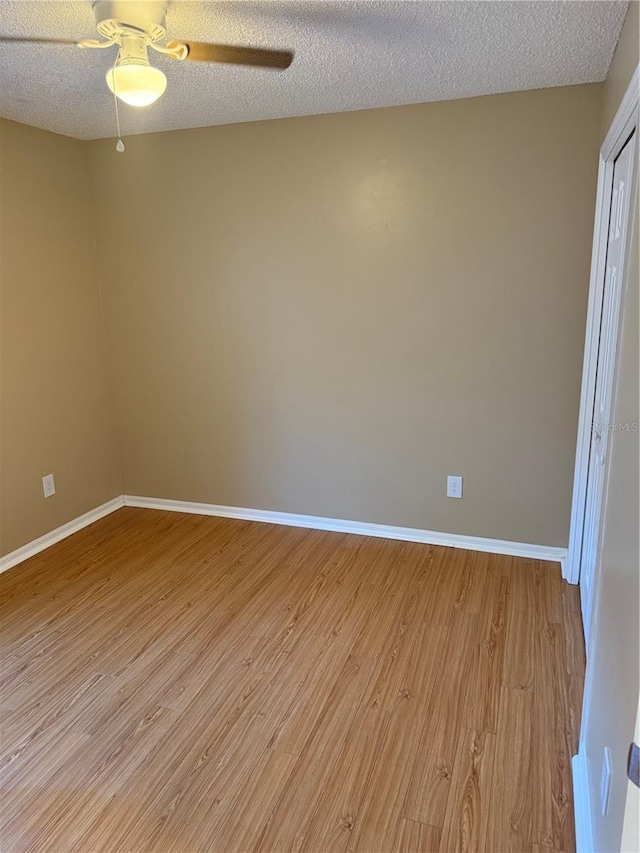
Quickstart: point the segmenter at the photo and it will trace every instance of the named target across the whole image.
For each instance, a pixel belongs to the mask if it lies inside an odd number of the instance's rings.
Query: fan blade
[[[41,44],[69,45],[74,46],[78,44],[78,42],[74,40],[58,39],[40,38],[20,37],[4,37],[0,36],[0,44],[8,43]]]
[[[180,44],[185,44],[189,50],[186,59],[191,61],[221,63],[245,65],[281,69],[287,69],[291,64],[294,56],[293,52],[215,44],[195,42],[183,42],[172,41],[167,44],[168,48],[176,47]]]

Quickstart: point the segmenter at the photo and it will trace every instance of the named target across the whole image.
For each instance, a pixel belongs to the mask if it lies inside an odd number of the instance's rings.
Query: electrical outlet
[[[55,494],[55,485],[53,473],[42,477],[42,482],[44,497],[47,498]]]
[[[604,817],[607,814],[610,790],[612,772],[611,761],[611,753],[609,747],[604,747],[603,756],[600,791],[601,805],[601,812]]]
[[[449,475],[447,478],[447,497],[454,498],[462,498],[462,494],[463,480],[462,476],[455,476]]]

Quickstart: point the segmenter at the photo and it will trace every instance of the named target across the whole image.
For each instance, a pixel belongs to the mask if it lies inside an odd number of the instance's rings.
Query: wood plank
[[[65,849],[71,846],[91,821],[103,802],[110,799],[154,747],[160,734],[167,731],[174,721],[172,711],[154,707],[135,720],[119,720],[98,745],[91,739],[83,739],[73,751],[67,752],[65,763],[47,780],[46,795],[24,798],[24,786],[16,785],[12,796],[3,798],[3,811],[2,842],[9,849],[43,849],[45,845],[52,849]]]
[[[263,829],[276,805],[297,761],[297,756],[275,750],[271,750],[260,773],[254,774],[248,781],[239,795],[237,804],[228,820],[223,823],[206,842],[205,850],[226,853],[231,850],[246,851],[253,850]]]
[[[540,618],[548,622],[556,624],[562,622],[563,596],[562,592],[563,582],[561,576],[560,564],[556,562],[540,561],[535,561],[536,605]]]
[[[0,749],[0,767],[8,751],[15,755],[15,750],[25,751],[30,743],[51,727],[57,725],[67,729],[75,718],[89,705],[108,690],[113,681],[111,677],[93,672],[78,686],[72,684],[70,688],[57,690],[39,697],[29,705],[7,714],[2,724],[2,743]]]
[[[511,605],[513,609],[520,613],[532,610],[537,613],[540,607],[537,603],[537,598],[541,591],[541,585],[536,579],[537,560],[512,558],[511,573]]]
[[[481,552],[465,551],[462,571],[460,575],[455,602],[455,607],[470,615],[479,615],[482,610],[482,604],[483,592],[489,572],[491,555]]]
[[[467,691],[477,659],[476,653],[478,641],[478,617],[459,612],[455,616],[448,632],[420,742],[415,747],[415,755],[408,793],[403,813],[405,817],[439,827],[443,826],[456,749],[458,733],[462,726]]]
[[[465,612],[466,602],[466,597],[461,591],[464,585],[465,568],[468,552],[452,548],[438,549],[437,559],[432,560],[429,596],[424,619],[430,624],[449,627],[453,616],[458,612]]]
[[[573,609],[575,600],[571,594],[565,595],[566,590],[579,590],[579,587],[573,587],[563,582],[563,615],[562,628],[565,646],[566,676],[568,684],[569,725],[570,733],[569,737],[570,755],[575,755],[578,751],[586,666],[586,658],[582,620],[582,616],[579,610]],[[579,608],[579,594],[577,600]]]
[[[313,643],[318,652],[310,654],[311,661],[302,681],[298,682],[295,691],[291,696],[289,704],[278,723],[278,731],[274,736],[273,743],[276,749],[297,756],[301,754],[315,727],[329,699],[335,684],[349,656],[350,643],[338,635],[329,637]],[[288,665],[274,681],[272,689],[286,692],[291,686],[291,669]]]
[[[453,773],[443,826],[440,847],[440,853],[485,850],[488,825],[489,802],[491,795],[496,736],[487,733],[462,729],[460,733]]]
[[[534,682],[535,637],[538,620],[534,599],[528,607],[526,603],[529,590],[529,581],[516,562],[511,579],[510,594],[510,602],[507,615],[505,644],[506,652],[503,663],[502,682],[506,687],[532,691]]]
[[[258,842],[257,848],[274,852],[299,847],[304,840],[309,824],[321,797],[324,788],[332,778],[335,766],[343,750],[348,731],[358,709],[359,699],[371,675],[373,666],[370,660],[351,656],[347,661],[340,674],[317,722],[306,746]]]
[[[462,725],[469,729],[485,732],[496,732],[500,691],[503,675],[503,665],[505,645],[505,625],[507,617],[510,580],[508,576],[491,571],[486,576],[482,598],[481,611],[478,617],[478,628],[476,644],[473,650],[474,659],[470,671],[466,691],[464,711],[461,716]]]
[[[581,614],[581,606],[580,589],[579,585],[570,584],[563,580],[562,587],[563,608],[565,613],[568,611]]]
[[[533,697],[532,767],[533,787],[533,824],[531,840],[556,849],[571,849],[575,848],[574,823],[571,806],[572,798],[572,782],[570,758],[571,726],[564,634],[559,624],[540,621],[536,639],[535,676],[535,687]],[[554,738],[548,736],[551,731],[557,732]]]
[[[400,700],[389,713],[389,724],[380,743],[370,775],[367,780],[361,805],[357,812],[355,825],[348,850],[388,849],[392,846],[400,818],[406,816],[405,805],[415,759],[422,747],[421,737],[425,727],[425,721],[430,713],[432,696],[439,689],[438,678],[445,656],[445,637],[447,633],[443,625],[424,625],[421,633],[416,635],[412,653],[409,658]]]
[[[408,672],[412,671],[411,655],[422,654],[427,635],[436,638],[440,644],[443,633],[439,626],[429,626],[425,629],[424,614],[428,599],[430,587],[430,560],[416,565],[414,572],[407,580],[406,589],[393,614],[388,633],[378,648],[376,674],[363,702],[370,707],[393,711],[397,704],[406,699],[406,681]],[[385,597],[383,595],[375,603],[375,613],[384,607]]]
[[[321,850],[325,853],[338,853],[347,849],[364,799],[367,786],[391,724],[390,715],[381,709],[361,707],[354,718],[346,739],[344,748],[327,783],[307,828],[301,849],[310,853]]]
[[[398,830],[391,853],[437,853],[440,849],[440,843],[441,829],[403,818],[399,822]]]
[[[533,798],[532,766],[533,762],[532,749],[533,727],[533,693],[529,691],[503,687],[501,691],[492,780],[489,802],[486,850],[508,853],[521,853],[531,846]]]

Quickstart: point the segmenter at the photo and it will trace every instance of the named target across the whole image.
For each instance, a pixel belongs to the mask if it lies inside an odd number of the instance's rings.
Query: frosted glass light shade
[[[148,106],[155,102],[165,91],[167,82],[166,77],[160,69],[148,65],[134,64],[123,64],[109,70],[106,75],[106,81],[111,91],[124,102],[135,107],[143,107]]]

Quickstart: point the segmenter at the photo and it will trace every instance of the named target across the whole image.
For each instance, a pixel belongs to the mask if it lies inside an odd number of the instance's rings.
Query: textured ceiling
[[[285,73],[220,65],[179,64],[152,53],[152,62],[164,70],[168,78],[167,92],[156,104],[143,110],[121,106],[122,134],[146,132],[413,103],[598,81],[605,78],[628,4],[611,0],[583,2],[511,0],[438,2],[363,2],[359,0],[278,2],[195,2],[172,2],[168,15],[169,38],[295,49],[294,65]],[[81,51],[73,47],[0,45],[0,115],[78,138],[95,138],[115,135],[114,105],[103,76],[115,57],[113,51]],[[27,0],[0,0],[0,36],[95,37],[90,0],[34,2]]]

